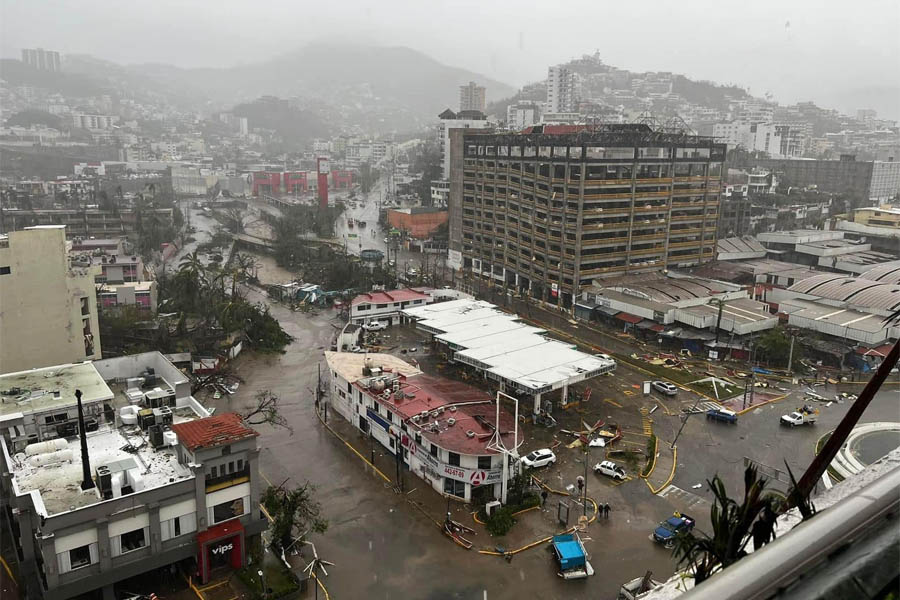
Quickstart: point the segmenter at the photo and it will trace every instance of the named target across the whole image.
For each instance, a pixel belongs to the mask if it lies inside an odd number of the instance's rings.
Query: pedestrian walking
[[[608,519],[609,515],[610,508],[608,503],[604,503],[603,507],[604,517],[604,518]]]
[[[547,500],[549,495],[547,491],[543,490],[541,493],[541,505],[544,506]]]

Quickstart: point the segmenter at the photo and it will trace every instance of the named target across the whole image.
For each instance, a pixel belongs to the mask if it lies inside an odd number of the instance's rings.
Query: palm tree
[[[726,568],[747,554],[746,547],[752,538],[769,540],[773,536],[775,507],[779,502],[778,497],[766,492],[766,480],[760,477],[755,467],[751,465],[745,469],[744,478],[745,489],[743,498],[740,503],[730,498],[721,479],[717,476],[707,482],[715,497],[710,513],[713,533],[710,537],[704,533],[691,531],[677,536],[673,553],[680,563],[694,567],[694,577],[697,584],[701,583],[717,571]]]

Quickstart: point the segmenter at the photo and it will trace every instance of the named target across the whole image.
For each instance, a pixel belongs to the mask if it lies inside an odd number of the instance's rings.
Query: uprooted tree
[[[279,486],[269,486],[263,494],[261,502],[272,519],[271,528],[272,537],[271,545],[280,554],[288,552],[292,547],[301,542],[311,533],[324,533],[328,526],[328,521],[321,517],[321,504],[314,498],[315,488],[308,481],[301,487],[287,488],[286,481]]]

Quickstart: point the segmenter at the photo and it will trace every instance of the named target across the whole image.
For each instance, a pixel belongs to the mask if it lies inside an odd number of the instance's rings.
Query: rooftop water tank
[[[73,458],[73,453],[71,449],[66,449],[64,450],[58,450],[54,452],[50,452],[34,455],[28,458],[29,463],[35,466],[46,466],[56,464],[63,462],[71,462]]]
[[[25,447],[25,452],[26,456],[32,456],[56,451],[66,449],[68,446],[68,442],[63,438],[57,438],[48,441],[31,444]]]

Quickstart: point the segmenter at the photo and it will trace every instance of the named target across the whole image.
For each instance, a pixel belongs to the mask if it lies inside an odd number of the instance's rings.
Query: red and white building
[[[392,454],[401,453],[402,464],[439,492],[469,502],[484,503],[502,497],[503,457],[491,444],[496,426],[496,406],[494,397],[484,391],[462,383],[425,374],[399,358],[390,355],[325,352],[330,375],[330,407],[363,433],[370,435]],[[504,447],[511,451],[523,441],[523,434],[518,434],[518,444],[514,444],[515,420],[513,415],[500,407],[499,430]],[[512,469],[508,469],[507,478],[511,477]]]
[[[403,289],[365,293],[355,297],[351,302],[350,319],[351,323],[362,323],[370,321],[385,321],[389,326],[400,322],[400,311],[405,309],[424,305],[433,301],[433,297],[425,293],[425,288],[417,289]]]

